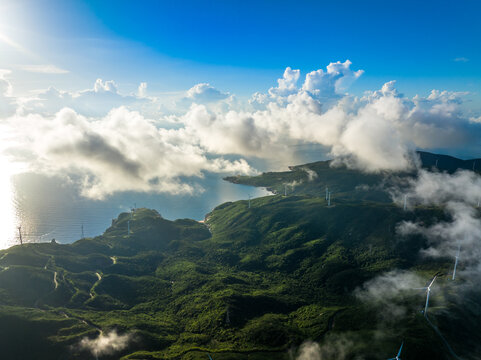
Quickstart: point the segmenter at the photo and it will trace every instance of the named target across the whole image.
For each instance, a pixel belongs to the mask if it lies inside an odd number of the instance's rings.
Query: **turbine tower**
[[[424,317],[427,317],[427,313],[429,302],[430,294],[431,290],[431,286],[432,286],[437,277],[437,275],[436,274],[431,282],[428,286],[429,287],[420,288],[416,288],[422,290],[427,290],[426,301],[424,311]]]
[[[460,244],[458,241],[458,246],[455,258],[455,262],[453,272],[452,280],[455,280],[457,265],[458,265],[458,261],[460,253]]]
[[[401,358],[400,357],[403,346],[403,341],[401,345],[401,346],[395,358],[391,358],[387,360],[401,360]]]
[[[250,210],[251,206],[251,196],[249,193],[248,198],[248,207]]]
[[[130,222],[133,218],[133,213],[131,210],[130,217],[130,218],[127,223],[128,231],[128,235],[130,235]]]
[[[84,236],[84,226],[82,223],[81,228],[81,239],[82,239],[86,238]]]
[[[407,195],[404,195],[404,201],[403,210],[406,211],[407,207]]]
[[[284,190],[284,196],[287,196],[287,186],[288,185],[284,184],[284,188],[285,192]]]
[[[328,207],[332,206],[331,205],[331,192],[328,192]]]
[[[227,307],[226,313],[226,317],[225,322],[226,324],[230,324],[230,314],[229,307]]]
[[[23,245],[23,242],[21,230],[21,226],[18,226],[19,236],[20,244]]]
[[[326,202],[328,199],[328,195],[329,193],[328,188],[326,185]]]

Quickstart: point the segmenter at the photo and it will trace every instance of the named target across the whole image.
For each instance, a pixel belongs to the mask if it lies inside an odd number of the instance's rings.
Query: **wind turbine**
[[[21,230],[21,226],[18,226],[19,236],[20,244],[23,245],[23,242]]]
[[[229,307],[227,307],[226,313],[226,317],[225,322],[226,324],[230,324],[230,314]]]
[[[331,205],[331,192],[328,192],[328,207],[332,206]]]
[[[326,185],[326,202],[328,199],[328,195],[329,193],[328,188]]]
[[[130,218],[127,223],[128,227],[128,235],[130,235],[130,222],[133,218],[133,213],[131,210],[131,213]]]
[[[458,265],[458,261],[460,253],[460,244],[458,241],[458,246],[455,258],[455,261],[453,273],[452,280],[455,280],[457,265]]]
[[[395,358],[391,358],[387,360],[401,360],[401,358],[400,357],[403,346],[403,341],[401,345],[401,346]]]
[[[404,203],[403,210],[406,211],[407,205],[407,195],[404,195]]]
[[[424,312],[424,316],[427,317],[427,313],[429,302],[430,294],[431,290],[431,286],[432,286],[437,277],[437,275],[435,275],[433,279],[429,285],[428,286],[428,287],[421,288],[417,288],[417,289],[422,290],[427,290],[426,302],[425,305]]]
[[[287,186],[288,185],[284,184],[284,188],[285,192],[284,190],[284,196],[287,196]]]
[[[248,198],[248,207],[250,210],[251,206],[251,196],[249,193]]]

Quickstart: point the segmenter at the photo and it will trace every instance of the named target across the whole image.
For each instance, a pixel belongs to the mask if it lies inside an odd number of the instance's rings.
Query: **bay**
[[[60,243],[71,243],[83,237],[92,237],[102,234],[111,224],[112,220],[122,212],[128,212],[132,207],[156,209],[165,219],[174,220],[180,218],[189,218],[200,221],[215,207],[225,202],[245,199],[269,195],[268,190],[225,182],[219,174],[206,174],[204,178],[194,181],[205,190],[189,195],[179,195],[130,192],[117,193],[102,200],[94,200],[80,196],[76,185],[63,179],[34,174],[20,174],[12,177],[11,186],[3,189],[3,196],[10,204],[4,204],[0,248],[6,248],[20,243],[20,232],[23,242],[47,242],[53,239]],[[10,191],[11,195],[4,192]]]

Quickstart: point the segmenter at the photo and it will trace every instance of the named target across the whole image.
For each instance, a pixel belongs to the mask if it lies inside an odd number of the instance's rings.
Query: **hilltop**
[[[426,239],[418,235],[400,239],[395,227],[403,220],[414,220],[430,224],[449,217],[440,207],[419,206],[410,211],[405,211],[391,202],[376,185],[381,175],[368,175],[341,168],[330,168],[326,161],[294,167],[286,173],[267,173],[253,178],[238,178],[241,183],[254,182],[281,192],[284,181],[304,181],[286,196],[276,195],[253,199],[221,204],[207,215],[204,224],[189,219],[165,220],[155,210],[137,209],[132,213],[122,213],[101,236],[79,240],[72,244],[41,243],[15,246],[0,252],[0,341],[5,359],[29,359],[34,353],[36,359],[84,359],[93,356],[78,344],[83,338],[93,339],[114,329],[120,334],[131,334],[131,341],[113,355],[100,355],[99,359],[208,359],[207,352],[216,360],[291,359],[297,347],[308,339],[335,347],[341,343],[345,359],[385,359],[393,356],[404,340],[403,357],[410,359],[450,359],[444,343],[422,316],[425,293],[413,290],[396,303],[406,311],[402,316],[386,316],[385,309],[363,301],[356,295],[367,281],[392,270],[411,271],[427,282],[437,273],[437,287],[445,290],[433,293],[430,318],[457,353],[465,359],[476,359],[481,341],[479,326],[481,312],[476,305],[465,309],[457,304],[457,294],[468,280],[449,281],[452,259],[431,259],[419,256],[420,251],[428,246]],[[328,207],[323,194],[326,184],[337,193],[335,206]],[[309,182],[307,167],[318,174]],[[325,358],[339,359],[339,354],[333,353]],[[355,188],[364,195],[349,195]],[[475,291],[469,297],[476,300],[480,294]]]
[[[390,186],[397,185],[404,179],[410,178],[416,175],[416,170],[397,172],[380,171],[375,173],[367,173],[341,165],[335,165],[331,160],[327,160],[289,167],[289,171],[277,172],[265,172],[257,176],[233,176],[225,177],[224,180],[234,183],[259,187],[264,187],[277,194],[289,194],[319,196],[323,196],[327,187],[337,200],[392,202],[391,198],[386,191]],[[453,173],[459,169],[470,170],[481,174],[481,159],[462,160],[451,156],[417,151],[420,167],[428,171]]]

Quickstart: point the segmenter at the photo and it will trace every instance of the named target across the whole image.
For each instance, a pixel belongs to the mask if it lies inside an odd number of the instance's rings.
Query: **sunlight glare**
[[[12,182],[11,178],[13,174],[13,169],[10,163],[4,158],[0,157],[0,235],[0,248],[2,249],[14,245],[18,240],[17,231],[16,233],[18,222],[16,216],[14,204],[14,196]]]

